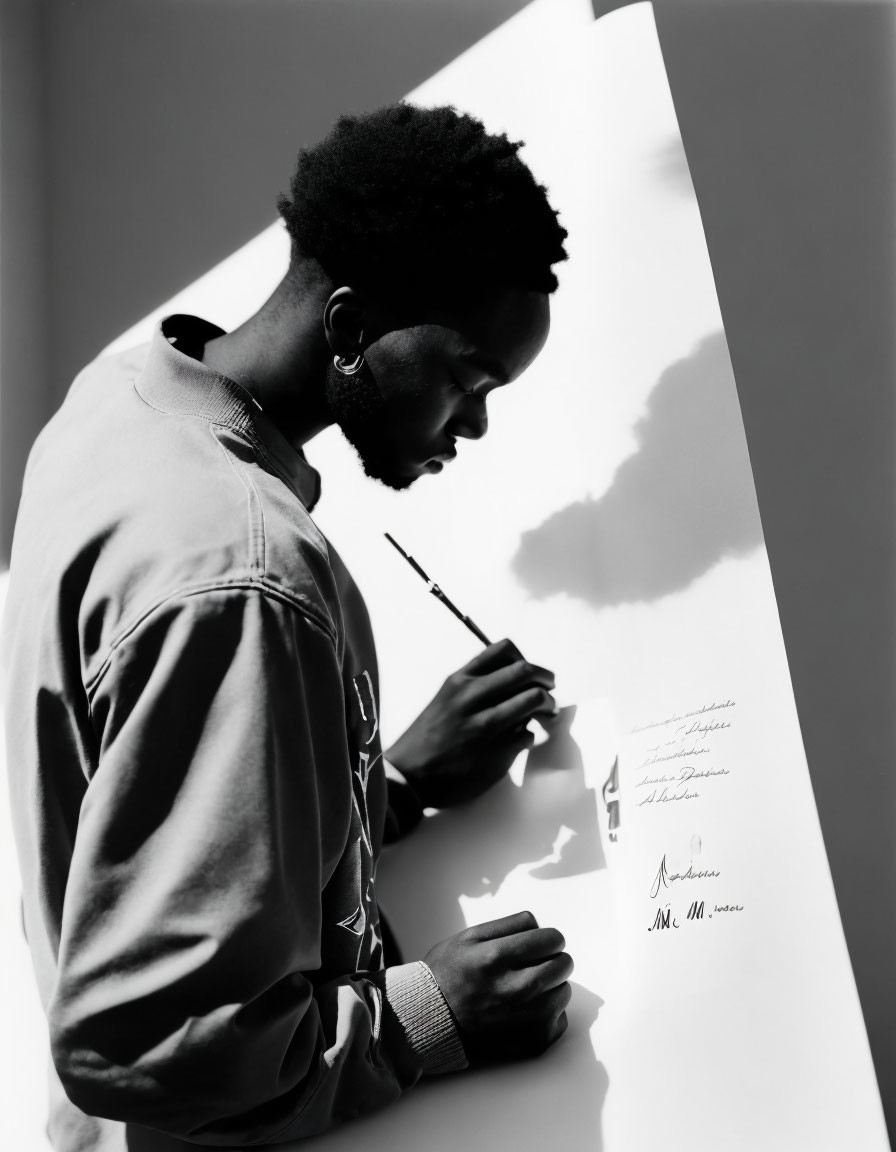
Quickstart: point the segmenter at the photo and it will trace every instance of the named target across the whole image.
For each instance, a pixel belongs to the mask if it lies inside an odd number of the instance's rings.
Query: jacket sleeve
[[[331,635],[297,604],[255,587],[232,587],[173,597],[149,613],[118,642],[86,689],[100,752],[82,804],[65,900],[55,989],[49,1009],[53,1059],[66,1093],[86,1113],[141,1124],[196,1142],[220,1145],[284,1141],[315,1133],[392,1101],[426,1073],[465,1066],[463,1051],[435,979],[423,963],[347,975],[320,985],[312,980],[321,963],[321,892],[344,847],[351,801],[339,663]]]
[[[423,818],[424,810],[415,791],[402,772],[384,757],[383,761],[387,784],[388,807],[386,817],[384,837],[385,843],[392,843],[405,836],[420,824]]]

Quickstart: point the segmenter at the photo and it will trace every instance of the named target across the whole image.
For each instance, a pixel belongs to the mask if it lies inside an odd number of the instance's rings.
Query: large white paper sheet
[[[557,669],[559,695],[571,704],[563,730],[478,804],[434,817],[381,863],[380,890],[410,957],[459,927],[527,907],[563,931],[577,963],[568,1037],[540,1061],[426,1084],[391,1111],[364,1121],[364,1144],[375,1149],[482,1147],[520,1150],[556,1146],[622,1152],[887,1148],[879,1098],[819,827],[799,731],[736,392],[708,256],[649,3],[593,20],[589,4],[537,2],[413,94],[426,103],[451,102],[528,141],[525,154],[563,212],[572,257],[553,303],[553,330],[546,350],[523,379],[491,400],[493,430],[434,482],[400,495],[370,488],[335,433],[309,452],[326,477],[319,520],[355,572],[368,598],[380,642],[386,738],[425,703],[445,674],[475,652],[475,641],[431,599],[380,536],[389,530],[490,635],[509,634],[532,659]],[[319,1141],[328,1150],[347,1148],[361,1135],[350,1128]],[[608,800],[618,803],[618,838],[610,840]]]
[[[648,714],[620,740],[619,951],[626,978],[617,986],[617,1019],[624,1022],[624,1038],[613,1040],[617,1058],[612,1064],[620,1103],[628,1098],[624,1116],[614,1110],[627,1149],[669,1147],[670,1134],[692,1129],[696,1147],[886,1148],[859,1008],[829,875],[781,652],[770,651],[767,665],[716,682],[707,668],[706,693],[685,698],[670,690],[671,708]],[[651,1101],[650,1109],[633,1110],[630,1103],[639,1093]]]

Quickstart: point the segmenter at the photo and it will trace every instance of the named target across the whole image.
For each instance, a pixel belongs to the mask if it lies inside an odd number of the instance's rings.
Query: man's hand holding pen
[[[445,681],[435,698],[384,756],[404,774],[424,807],[444,808],[473,799],[489,789],[505,775],[520,752],[530,748],[535,740],[526,725],[535,718],[545,727],[559,713],[552,692],[556,683],[552,671],[528,662],[510,640],[489,643],[482,630],[464,615],[388,533],[389,541],[428,584],[431,590],[487,647]],[[526,911],[469,928],[434,946],[425,958],[454,1016],[468,1060],[474,1065],[540,1054],[566,1030],[572,963],[558,930],[539,926],[531,912]]]
[[[424,807],[447,807],[468,801],[484,793],[506,774],[518,754],[532,746],[535,737],[525,727],[531,719],[550,720],[558,711],[552,694],[554,674],[549,670],[527,662],[513,643],[505,639],[489,645],[459,670],[448,677],[430,704],[385,754],[411,784]]]

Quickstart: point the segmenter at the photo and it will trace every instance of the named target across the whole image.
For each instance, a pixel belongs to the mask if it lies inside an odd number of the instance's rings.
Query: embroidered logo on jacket
[[[352,771],[352,790],[353,814],[348,853],[350,857],[350,878],[346,877],[346,897],[351,892],[357,902],[352,912],[337,923],[357,941],[355,969],[377,969],[382,966],[382,944],[374,886],[374,866],[373,845],[367,799],[367,791],[371,773],[381,758],[381,753],[361,749],[357,753],[357,759]],[[368,671],[352,678],[361,718],[359,737],[367,747],[374,741],[378,731],[378,718],[372,681]]]
[[[364,742],[368,745],[372,742],[378,731],[378,720],[376,704],[371,677],[365,669],[360,675],[353,678],[353,682],[359,705],[362,719],[371,731]]]

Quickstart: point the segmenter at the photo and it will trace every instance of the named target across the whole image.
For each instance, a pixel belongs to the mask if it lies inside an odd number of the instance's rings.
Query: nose
[[[480,439],[485,435],[488,429],[488,416],[484,401],[467,402],[455,415],[447,430],[452,436],[472,439]]]

